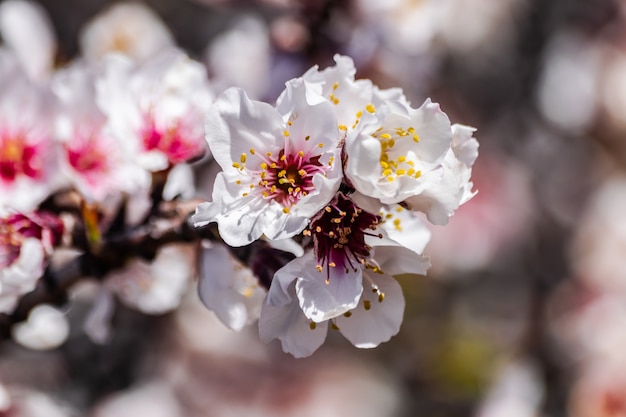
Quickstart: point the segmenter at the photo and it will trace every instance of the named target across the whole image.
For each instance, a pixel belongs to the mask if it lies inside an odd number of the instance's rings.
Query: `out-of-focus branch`
[[[159,248],[166,244],[180,242],[194,242],[202,239],[219,240],[217,229],[214,224],[201,228],[195,228],[189,221],[189,217],[197,205],[198,201],[163,202],[158,214],[148,223],[107,236],[98,252],[94,253],[86,251],[58,268],[48,267],[34,290],[21,298],[15,310],[10,314],[0,314],[0,339],[9,338],[13,324],[26,320],[30,311],[38,305],[45,304],[61,305],[66,302],[68,289],[85,277],[101,279],[113,270],[123,267],[129,259],[136,257],[153,260]],[[73,231],[78,247],[85,246],[80,244],[80,240],[84,233],[81,226]]]

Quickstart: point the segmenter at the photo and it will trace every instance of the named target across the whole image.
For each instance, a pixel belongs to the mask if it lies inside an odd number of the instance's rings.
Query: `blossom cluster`
[[[275,106],[249,99],[244,90],[232,88],[217,97],[206,116],[206,137],[211,153],[222,169],[215,180],[212,201],[199,206],[192,219],[197,227],[216,222],[223,241],[234,247],[248,245],[260,239],[280,248],[296,242],[295,258],[276,271],[261,309],[259,322],[261,338],[266,341],[280,339],[284,350],[298,357],[310,355],[324,342],[328,327],[340,332],[357,347],[373,347],[388,340],[399,331],[404,311],[404,300],[400,286],[392,276],[399,274],[425,274],[430,264],[423,251],[431,235],[424,220],[443,226],[457,208],[472,197],[471,167],[477,156],[478,142],[472,137],[474,128],[452,124],[438,105],[427,99],[419,108],[412,107],[400,89],[380,89],[367,79],[355,79],[356,70],[350,57],[336,55],[336,65],[323,70],[313,67],[301,77],[288,81]]]
[[[120,5],[85,29],[83,55],[60,67],[55,64],[54,39],[46,30],[45,16],[30,3],[12,0],[0,6],[0,30],[6,42],[0,52],[0,312],[18,317],[30,313],[28,323],[12,326],[13,336],[26,346],[53,347],[61,343],[68,333],[63,313],[55,312],[53,322],[61,324],[59,332],[38,333],[51,324],[35,301],[20,305],[20,299],[40,286],[68,290],[79,278],[67,277],[67,268],[52,265],[74,262],[80,276],[97,278],[96,292],[91,295],[92,308],[84,323],[85,332],[98,344],[108,341],[115,300],[150,315],[171,311],[179,305],[197,271],[199,299],[228,327],[238,330],[258,319],[261,338],[267,342],[279,338],[284,350],[298,357],[309,356],[325,341],[328,327],[341,332],[355,347],[370,348],[388,340],[399,331],[404,311],[404,298],[395,274],[426,274],[431,262],[422,254],[431,236],[427,222],[443,226],[457,208],[474,196],[471,172],[478,148],[472,127],[453,125],[438,105],[427,100],[419,107],[412,106],[400,89],[381,89],[367,79],[355,79],[356,67],[350,57],[336,55],[334,66],[321,70],[314,66],[302,76],[288,81],[274,105],[250,99],[244,90],[232,87],[216,98],[205,67],[174,46],[171,36],[140,6]],[[190,200],[195,192],[191,163],[199,160],[204,183],[212,183],[212,202]],[[152,33],[151,42],[135,43],[116,14],[136,16],[139,29]],[[41,31],[27,34],[6,22],[24,18]],[[212,159],[222,169],[214,178],[203,169]],[[23,51],[34,43],[41,48],[36,56]]]
[[[168,31],[149,9],[139,5],[125,4],[100,17],[87,26],[82,40],[83,54],[61,66],[56,65],[56,40],[47,16],[40,7],[31,2],[12,0],[0,5],[0,33],[4,42],[0,47],[0,313],[12,314],[21,297],[33,290],[48,268],[58,248],[97,254],[105,243],[115,216],[124,215],[122,230],[149,224],[153,190],[161,189],[158,199],[170,199],[193,188],[189,162],[208,157],[203,124],[204,116],[214,97],[205,66],[175,46]],[[174,245],[161,249],[152,263],[141,259],[122,259],[123,269],[111,271],[104,279],[103,291],[116,294],[126,303],[148,313],[159,313],[176,307],[192,276],[193,257],[188,256],[189,248]],[[126,23],[119,27],[119,13],[133,20],[140,33],[125,33]],[[177,269],[157,267],[164,259],[172,260]],[[106,302],[99,302],[93,310],[102,310]],[[87,267],[84,276],[94,274]]]

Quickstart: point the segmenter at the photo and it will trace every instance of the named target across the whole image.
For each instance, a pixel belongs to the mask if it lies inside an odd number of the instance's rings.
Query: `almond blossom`
[[[127,2],[122,2],[112,6],[96,16],[83,28],[79,39],[82,53],[86,60],[91,63],[96,63],[108,54],[115,53],[123,54],[134,61],[143,62],[156,55],[161,51],[174,46],[173,36],[162,20],[149,8],[139,3]]]
[[[4,213],[0,219],[0,313],[8,313],[12,312],[21,296],[33,290],[37,282],[44,272],[48,257],[51,253],[54,246],[59,243],[63,230],[63,225],[55,216],[45,213],[34,213],[27,215],[19,213]]]
[[[473,127],[451,126],[448,116],[428,98],[420,108],[412,108],[400,89],[381,90],[368,79],[355,79],[356,70],[353,61],[348,57],[335,55],[336,65],[320,71],[314,66],[300,78],[307,91],[306,100],[310,106],[322,101],[331,103],[345,142],[343,158],[346,181],[360,193],[378,200],[380,206],[399,203],[405,203],[414,210],[423,211],[432,223],[445,224],[458,206],[472,197],[470,177],[472,165],[477,154],[477,142],[472,137]],[[290,92],[287,88],[278,101],[278,108],[284,114],[290,111],[287,98]],[[463,161],[459,161],[459,153],[463,153]]]
[[[61,104],[56,120],[56,135],[61,143],[60,150],[61,171],[87,201],[102,201],[106,198],[121,192],[132,193],[148,187],[149,181],[147,173],[137,163],[122,152],[119,139],[108,129],[106,117],[96,104],[96,94],[94,84],[96,75],[82,63],[77,63],[57,73],[52,87]]]
[[[292,261],[276,273],[262,311],[259,325],[261,338],[267,342],[276,338],[280,339],[284,350],[298,357],[308,356],[324,342],[328,326],[339,331],[357,347],[370,348],[388,340],[399,331],[404,309],[404,300],[400,286],[391,275],[402,273],[425,273],[429,266],[428,259],[420,255],[431,235],[424,224],[410,212],[399,207],[392,211],[375,215],[360,208],[340,192],[312,221],[308,231],[313,236],[314,250]],[[391,233],[397,240],[390,238]]]
[[[287,87],[291,95],[283,101],[291,111],[289,115],[281,115],[277,109],[265,103],[250,100],[242,90],[232,88],[223,93],[216,101],[209,112],[206,124],[207,138],[212,154],[223,170],[217,177],[213,192],[213,201],[199,206],[193,220],[197,227],[216,220],[222,237],[230,246],[243,246],[259,238],[264,234],[271,239],[278,239],[292,236],[300,232],[307,226],[309,219],[332,199],[341,182],[340,151],[338,147],[340,134],[330,103],[323,102],[310,107],[306,102],[304,85],[296,80]]]
[[[206,122],[207,141],[214,157],[222,169],[215,182],[212,202],[201,204],[192,219],[197,227],[216,221],[221,238],[230,246],[245,246],[261,238],[271,241],[297,236],[305,252],[275,271],[259,321],[261,337],[265,342],[280,339],[284,350],[296,356],[308,356],[324,342],[328,326],[339,331],[357,347],[370,348],[388,340],[399,331],[404,309],[402,292],[393,275],[407,273],[425,274],[431,263],[422,254],[431,234],[416,212],[423,212],[431,223],[445,224],[457,208],[472,197],[471,167],[477,155],[478,142],[473,138],[474,128],[451,124],[446,114],[428,99],[420,108],[413,108],[399,89],[381,90],[369,80],[356,80],[354,64],[350,58],[336,55],[336,65],[321,71],[314,66],[301,77],[288,81],[275,107],[249,99],[242,90],[230,89],[219,96],[209,112]],[[203,298],[212,300],[204,287]]]
[[[171,244],[161,247],[152,262],[137,258],[131,259],[123,269],[111,272],[105,279],[105,287],[120,298],[125,304],[147,314],[161,314],[172,310],[178,307],[194,274],[194,251],[190,245],[178,244]]]
[[[48,91],[32,84],[25,76],[22,69],[11,53],[0,48],[0,206],[7,206],[20,211],[31,211],[57,187],[55,152],[52,134],[54,99]]]
[[[212,102],[213,95],[206,77],[206,71],[201,64],[192,60],[181,51],[174,49],[168,49],[153,57],[140,66],[120,55],[109,56],[106,60],[104,73],[96,82],[97,102],[107,118],[108,128],[125,146],[123,151],[135,156],[141,166],[150,171],[158,171],[203,155],[206,151],[203,126],[204,114]]]

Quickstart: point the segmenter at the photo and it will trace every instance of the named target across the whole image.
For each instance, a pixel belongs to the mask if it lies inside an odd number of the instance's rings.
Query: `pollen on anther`
[[[371,308],[371,302],[368,300],[364,300],[364,309],[366,310],[370,310]]]
[[[246,162],[247,158],[247,155],[244,153],[242,153],[240,157],[240,161],[242,164]]]
[[[366,110],[370,113],[375,113],[376,110],[373,104],[369,104],[366,106]]]
[[[283,207],[282,211],[284,211],[282,212],[286,214],[290,213],[290,209],[287,207]]]
[[[385,294],[381,292],[380,294],[379,292],[378,298],[378,302],[380,303],[384,300],[385,296]]]
[[[314,322],[310,322],[309,326],[310,328],[310,330],[315,330],[316,328],[316,323]]]
[[[249,151],[253,156],[255,154],[255,150],[252,148],[251,147]]]
[[[316,270],[321,273],[323,271],[323,267],[320,265],[316,265]]]
[[[289,137],[290,135],[289,131],[286,130],[283,132],[284,136]]]
[[[344,317],[348,318],[351,317],[352,313],[351,311],[348,311],[344,313],[344,315],[343,313]]]

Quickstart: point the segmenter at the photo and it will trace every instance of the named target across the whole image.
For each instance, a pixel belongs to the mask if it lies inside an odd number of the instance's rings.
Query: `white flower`
[[[259,321],[260,337],[267,344],[274,339],[280,339],[283,350],[297,357],[308,357],[323,344],[329,325],[333,330],[338,330],[355,346],[361,348],[372,348],[387,341],[399,331],[403,318],[405,302],[400,285],[394,278],[387,274],[365,270],[364,277],[369,289],[363,290],[355,307],[332,319],[315,322],[306,317],[299,305],[296,296],[296,283],[292,282],[286,290],[289,299],[279,306],[268,303],[263,304]]]
[[[119,3],[101,13],[88,23],[82,31],[80,38],[80,43],[83,56],[90,62],[96,62],[110,53],[121,53],[138,62],[145,61],[159,52],[174,45],[173,37],[163,22],[151,9],[139,3]]]
[[[182,298],[186,291],[194,273],[193,263],[193,246],[179,244],[170,244],[161,248],[152,262],[139,259],[130,260],[122,270],[111,272],[106,279],[105,286],[118,295],[125,304],[147,314],[161,314],[175,309],[180,303]]]
[[[288,84],[290,113],[283,116],[274,108],[266,103],[251,101],[241,89],[229,89],[218,98],[209,112],[206,123],[206,135],[212,154],[223,170],[217,177],[213,192],[213,201],[200,206],[193,219],[197,227],[217,220],[221,236],[230,246],[240,246],[248,244],[265,234],[269,239],[278,239],[293,236],[304,229],[312,216],[332,199],[339,187],[341,179],[340,151],[338,147],[340,134],[330,104],[323,102],[316,105],[308,105],[305,100],[306,88],[299,79]]]
[[[120,141],[107,129],[106,118],[96,104],[94,77],[90,69],[81,63],[77,63],[57,73],[51,87],[60,101],[60,110],[56,120],[56,136],[61,141],[60,151],[61,169],[70,182],[89,201],[102,201],[107,197],[119,192],[134,193],[149,186],[149,174],[122,150]]]
[[[461,203],[472,197],[469,179],[473,162],[477,155],[477,143],[472,137],[473,129],[459,126],[451,127],[448,117],[436,104],[427,99],[423,105],[416,109],[412,108],[400,89],[381,90],[369,80],[355,80],[354,62],[348,57],[335,55],[336,65],[320,71],[314,66],[300,78],[306,89],[306,101],[310,106],[323,102],[330,102],[338,121],[338,127],[344,134],[345,143],[343,159],[345,173],[349,184],[362,194],[379,200],[379,206],[407,202],[415,209],[426,212],[430,221],[439,224],[446,224],[448,218]],[[294,111],[290,95],[293,91],[288,89],[279,97],[277,108],[285,115]]]
[[[215,313],[223,324],[232,329],[238,331],[258,318],[265,294],[265,290],[261,287],[250,269],[242,264],[231,255],[226,247],[221,245],[203,247],[201,254],[199,292],[200,299],[207,308]]]
[[[471,136],[476,129],[460,125],[453,125],[452,130],[454,137],[452,147],[447,153],[439,168],[428,173],[424,174],[424,180],[428,185],[420,193],[407,197],[404,201],[408,208],[426,213],[432,224],[445,225],[450,217],[458,207],[472,198],[477,193],[472,190],[473,184],[470,180],[472,171],[471,167],[477,156],[478,142]]]
[[[438,170],[452,142],[452,134],[449,119],[440,109],[438,105],[427,100],[419,109],[404,108],[400,106],[382,105],[380,109],[371,108],[374,117],[363,117],[360,126],[346,137],[346,175],[357,190],[365,195],[379,199],[384,204],[400,203],[410,197],[421,193],[429,188],[429,176],[425,174]]]
[[[121,56],[109,56],[105,61],[103,74],[96,82],[98,104],[108,118],[108,129],[127,147],[123,150],[130,155],[135,155],[139,163],[148,170],[157,171],[165,169],[170,166],[202,156],[206,150],[206,144],[204,140],[204,114],[209,107],[213,98],[204,67],[177,49],[169,49],[153,57],[141,66],[137,66]]]
[[[263,307],[259,324],[262,339],[267,342],[276,338],[281,340],[284,350],[298,356],[308,356],[323,343],[329,319],[331,327],[340,330],[355,346],[365,348],[373,347],[388,340],[398,332],[403,317],[404,301],[400,287],[391,275],[402,273],[425,273],[429,266],[428,260],[420,255],[430,235],[424,224],[410,212],[399,207],[379,217],[359,208],[340,192],[335,199],[313,219],[309,229],[314,241],[314,250],[294,260],[276,272],[266,302]],[[398,241],[389,237],[390,232]]]
[[[356,69],[351,58],[335,54],[334,58],[336,65],[319,71],[317,66],[312,67],[299,79],[306,87],[306,100],[309,105],[314,105],[324,101],[331,103],[340,129],[345,132],[358,126],[362,115],[374,112],[376,107],[380,106],[385,101],[403,107],[408,105],[400,88],[381,90],[369,80],[365,79],[355,80]],[[277,102],[277,108],[283,114],[291,114],[293,102],[289,98],[291,92],[288,88],[282,93]]]

